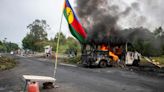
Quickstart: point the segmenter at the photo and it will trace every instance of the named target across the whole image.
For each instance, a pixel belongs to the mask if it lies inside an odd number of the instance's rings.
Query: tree
[[[67,47],[66,51],[64,52],[69,53],[70,51],[79,52],[80,50],[80,43],[72,37],[68,37],[66,41]]]
[[[69,50],[74,50],[79,51],[80,50],[80,46],[79,42],[72,37],[65,38],[67,37],[61,32],[57,32],[59,33],[56,33],[55,37],[50,39],[49,44],[50,45],[54,48],[51,49],[54,51],[56,51],[57,41],[60,35],[60,39],[59,44],[60,42],[59,47],[59,53],[64,53],[68,51]]]
[[[80,50],[80,43],[72,37],[68,37],[67,40],[66,44],[68,45],[68,48],[72,48],[78,50]]]
[[[47,33],[46,30],[48,30],[49,26],[46,22],[45,20],[40,20],[36,19],[35,21],[27,26],[27,29],[31,30],[29,31],[31,32],[27,34],[22,41],[23,45],[24,50],[25,49],[29,49],[35,51],[43,51],[44,44],[43,43],[44,41],[48,41],[47,37]]]
[[[10,42],[3,41],[2,43],[0,40],[0,52],[6,52],[7,51],[8,52],[16,50],[20,49],[19,48],[18,44]]]
[[[142,28],[134,28],[126,29],[125,33],[128,41],[133,45],[134,49],[141,53],[142,55],[149,56],[157,56],[162,55],[162,52],[163,50],[164,52],[164,48],[162,51],[162,43],[163,45],[162,36],[163,35],[164,35],[162,27],[157,28],[154,32],[149,31],[148,29],[144,28],[140,27]]]
[[[157,41],[161,43],[161,51],[164,56],[164,31],[162,27],[158,27],[160,28],[156,28],[153,33],[154,33],[155,36]]]
[[[0,45],[2,45],[2,42],[0,40]]]
[[[64,45],[66,41],[66,37],[62,32],[58,32],[55,36],[54,40],[56,43],[60,35],[60,45]]]
[[[164,35],[164,32],[162,28],[163,27],[160,27],[156,29],[155,28],[154,32],[153,32],[156,37],[162,37],[160,36]]]
[[[14,50],[18,50],[19,48],[18,44],[10,42],[6,42],[5,45],[7,49],[7,52],[14,51]]]
[[[6,48],[4,44],[0,41],[0,52],[5,52],[6,50]]]

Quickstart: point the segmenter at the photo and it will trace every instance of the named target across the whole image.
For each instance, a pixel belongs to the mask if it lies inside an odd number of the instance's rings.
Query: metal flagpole
[[[56,76],[57,69],[58,57],[58,52],[60,40],[60,34],[62,25],[63,15],[64,14],[62,10],[61,20],[60,23],[59,32],[59,36],[57,42],[56,52],[55,57],[55,61],[54,74],[54,79]]]

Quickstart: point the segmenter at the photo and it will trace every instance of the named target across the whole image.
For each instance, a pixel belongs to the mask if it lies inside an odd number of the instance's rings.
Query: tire
[[[139,66],[139,60],[134,60],[132,65],[135,66]]]
[[[92,63],[90,58],[88,58],[87,61],[87,65],[90,69],[92,67]]]
[[[99,66],[101,68],[103,68],[107,67],[107,62],[103,60],[104,61],[100,61]]]

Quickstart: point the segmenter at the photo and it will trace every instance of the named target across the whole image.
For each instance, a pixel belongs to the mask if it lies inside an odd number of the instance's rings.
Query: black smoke
[[[76,0],[76,5],[77,3],[76,9],[76,13],[77,13],[84,28],[86,29],[87,33],[87,42],[91,43],[98,44],[106,43],[112,45],[117,45],[124,44],[127,42],[129,42],[133,44],[136,50],[140,52],[145,55],[159,55],[163,52],[161,52],[162,48],[161,45],[161,41],[157,38],[155,36],[149,29],[141,27],[132,28],[126,29],[122,29],[118,24],[120,23],[118,23],[120,19],[128,18],[134,24],[140,26],[144,25],[147,21],[147,17],[141,14],[142,15],[138,15],[133,11],[141,11],[140,5],[139,2],[135,2],[131,4],[131,5],[127,7],[122,11],[118,5],[112,3],[113,0]],[[133,15],[133,17],[129,17],[129,15]]]
[[[124,32],[124,37],[126,37],[127,42],[129,42],[134,45],[135,50],[139,51],[139,52],[143,54],[141,55],[152,56],[158,56],[164,54],[163,51],[164,51],[163,48],[164,42],[163,44],[164,34],[163,32],[163,38],[162,35],[157,37],[158,36],[153,33],[155,32],[149,32],[151,31],[147,29],[142,27],[138,27],[140,28],[131,28],[122,30],[123,34]],[[162,27],[160,27],[157,29],[155,30],[162,30],[164,33],[163,29],[159,29]]]
[[[117,24],[118,18],[119,20],[119,15],[117,13],[119,7],[115,5],[109,5],[109,4],[108,0],[77,0],[76,3],[77,3],[77,7],[76,7],[78,15],[79,16],[81,20],[86,20],[89,26],[85,26],[85,28],[87,32],[88,36],[87,40],[92,42],[97,43],[107,42],[114,43],[119,42],[119,38],[120,40],[122,39],[120,34],[120,30]],[[129,7],[124,13],[125,14],[130,11]]]

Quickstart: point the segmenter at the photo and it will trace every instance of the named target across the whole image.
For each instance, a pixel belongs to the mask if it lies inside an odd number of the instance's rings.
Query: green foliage
[[[62,60],[66,63],[75,64],[79,64],[81,61],[81,56],[78,56],[76,57],[64,58],[64,60]]]
[[[164,37],[164,32],[162,28],[163,27],[160,27],[156,29],[155,28],[154,32],[153,32],[156,37],[161,37],[163,35]]]
[[[164,55],[164,29],[163,31],[162,27],[157,28],[154,32],[151,32],[147,29],[143,28],[135,28],[126,30],[125,32],[129,33],[128,35],[128,39],[131,44],[133,45],[134,49],[141,53],[142,55],[147,56],[157,56]]]
[[[31,25],[30,23],[27,27],[27,29],[31,30],[29,31],[31,32],[27,34],[22,41],[23,45],[24,50],[25,49],[29,49],[35,51],[42,51],[44,50],[44,46],[47,44],[45,44],[46,42],[44,41],[48,41],[47,37],[47,33],[46,31],[49,27],[49,26],[46,22],[45,20],[37,20],[39,19],[35,20]]]
[[[73,49],[79,51],[80,51],[80,43],[72,37],[65,38],[67,37],[61,32],[59,33],[57,33],[54,38],[55,39],[51,39],[49,42],[49,46],[50,44],[53,48],[53,51],[56,51],[57,42],[59,35],[60,37],[60,39],[59,44],[60,42],[59,47],[59,53],[66,53],[68,50]]]
[[[164,65],[164,54],[163,56],[157,57],[153,57],[151,58],[155,60],[155,62],[159,62],[160,65]]]
[[[0,40],[0,45],[4,45],[3,44]]]
[[[157,39],[160,44],[160,48],[162,48],[160,50],[163,56],[164,54],[164,31],[162,27],[160,27],[154,30],[155,39]]]
[[[14,67],[16,64],[15,60],[12,58],[1,56],[0,59],[0,70],[6,70]]]
[[[8,50],[7,49],[4,45],[0,45],[0,52],[4,52]]]
[[[58,32],[55,36],[54,40],[56,43],[58,39],[60,36],[60,45],[64,45],[66,42],[66,37],[61,31],[60,33]]]
[[[59,47],[59,53],[64,53],[69,49],[77,49],[75,50],[80,51],[80,45],[78,41],[71,37],[69,37],[67,38],[61,31],[60,33],[58,32],[55,36],[55,37],[50,39],[50,40],[47,39],[47,35],[46,31],[49,27],[46,23],[46,21],[44,20],[35,20],[33,23],[28,25],[27,28],[31,31],[23,38],[22,42],[23,44],[23,48],[25,49],[29,49],[35,51],[42,51],[44,50],[44,46],[48,45],[52,46],[52,50],[55,51],[56,51],[57,41],[60,36]]]
[[[5,52],[7,50],[4,44],[0,41],[0,52]]]
[[[32,35],[28,34],[27,33],[26,37],[24,37],[22,41],[23,45],[24,50],[25,49],[29,49],[34,50],[35,47],[33,46],[35,42],[34,38],[32,38]]]
[[[80,43],[78,41],[71,37],[68,37],[67,40],[67,42],[66,42],[68,46],[68,48],[72,48],[75,49],[80,50]]]
[[[71,37],[68,37],[67,40],[66,45],[67,43],[67,50],[65,52],[67,53],[71,50],[75,51],[80,52],[81,48],[80,47],[80,43],[78,41]]]
[[[7,42],[3,42],[3,44],[0,40],[0,52],[8,52],[16,50],[20,49],[19,48],[19,46],[15,43]]]
[[[5,45],[6,49],[7,47],[7,52],[14,51],[14,50],[18,50],[19,48],[19,47],[16,43],[6,42]]]

